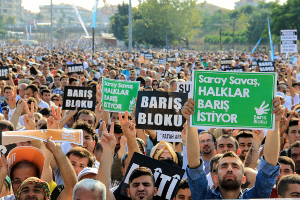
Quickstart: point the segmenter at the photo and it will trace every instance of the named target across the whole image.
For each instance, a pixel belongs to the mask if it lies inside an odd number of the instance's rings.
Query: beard
[[[204,146],[202,151],[200,151],[204,154],[210,154],[212,151],[210,147],[211,146],[205,145],[207,146]]]
[[[231,191],[239,189],[241,185],[241,181],[239,181],[235,178],[234,180],[230,179],[232,180],[225,180],[225,178],[221,179],[221,180],[219,179],[220,188],[221,187],[229,191]],[[225,177],[227,174],[224,176]]]

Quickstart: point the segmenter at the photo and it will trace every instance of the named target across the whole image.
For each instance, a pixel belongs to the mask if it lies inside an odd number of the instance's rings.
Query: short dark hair
[[[290,166],[292,170],[292,172],[295,172],[295,165],[294,161],[290,158],[286,156],[279,156],[278,161],[281,165],[282,164],[290,165]]]
[[[80,158],[88,158],[88,162],[87,166],[90,167],[92,167],[94,163],[94,158],[92,154],[87,150],[82,147],[78,146],[71,148],[67,153],[66,155],[69,159],[70,155],[73,155]]]
[[[294,174],[290,175],[288,175],[281,178],[278,184],[277,190],[278,188],[278,195],[279,195],[283,198],[285,198],[286,194],[286,190],[287,191],[290,184],[296,184],[300,185],[300,175]]]
[[[29,89],[30,89],[34,92],[32,93],[38,92],[38,87],[36,85],[32,84],[28,86],[27,85],[26,90]]]
[[[38,112],[43,115],[50,116],[50,114],[51,110],[48,108],[43,108]]]
[[[94,125],[96,122],[96,116],[94,112],[90,110],[84,109],[81,110],[77,113],[75,117],[75,120],[76,122],[81,114],[85,114],[90,115],[90,114],[94,116]]]
[[[95,131],[92,126],[88,124],[81,120],[79,120],[75,122],[72,128],[75,129],[81,129],[85,131],[92,136],[94,142],[95,140],[96,144],[98,141],[98,137]]]
[[[133,171],[130,176],[129,179],[129,184],[136,178],[146,175],[147,176],[151,176],[153,184],[154,186],[155,184],[155,182],[153,174],[149,168],[145,167],[139,167],[134,170]]]
[[[121,126],[120,121],[115,121],[114,124],[114,133],[119,134],[123,133]],[[109,125],[107,129],[109,133],[111,126],[112,125]]]
[[[15,89],[11,86],[5,86],[3,90],[4,93],[6,89],[10,90],[14,90]]]
[[[189,190],[189,187],[187,179],[184,179],[180,181],[177,192],[176,191],[176,195],[180,188],[181,189],[187,189],[188,188]]]
[[[26,167],[30,167],[34,168],[36,175],[35,177],[39,177],[40,179],[39,174],[40,174],[39,169],[36,165],[31,162],[27,160],[23,160],[15,164],[12,168],[10,172],[10,176],[11,180],[14,180],[13,173],[15,169],[25,168]]]
[[[292,148],[300,147],[300,141],[296,141],[296,142],[289,146],[287,151],[288,157],[292,158],[291,157],[291,152]]]
[[[253,135],[251,131],[239,131],[238,135],[236,136],[236,140],[239,141],[239,138],[253,138]]]
[[[79,81],[75,78],[71,77],[69,78],[69,82],[70,86],[73,82],[75,82]]]
[[[289,127],[292,126],[298,126],[298,124],[300,120],[300,119],[296,118],[292,118],[289,123],[289,125],[286,131],[286,134],[290,133],[289,132]]]
[[[215,137],[211,132],[207,131],[204,131],[200,132],[200,133],[198,137],[203,134],[207,134],[211,135],[215,146],[216,144],[216,138]]]
[[[48,89],[43,89],[41,92],[42,97],[44,93],[50,93],[51,95],[51,91]]]
[[[218,163],[220,158],[221,158],[223,154],[217,154],[213,156],[210,161],[210,167],[209,165],[210,169],[210,173],[212,173],[213,168],[213,164],[216,163]]]
[[[127,152],[122,156],[121,161],[121,165],[124,169],[125,167],[125,161],[128,157],[128,153]]]
[[[242,162],[238,156],[232,151],[227,151],[229,152],[224,153],[219,160],[220,163],[221,160],[227,157],[230,157],[238,159],[241,163],[242,163]],[[216,173],[218,173],[218,169],[219,163],[218,163],[216,167]],[[243,164],[241,165],[242,169],[242,173],[244,174],[244,168]]]
[[[10,121],[4,120],[0,120],[0,130],[8,129],[10,131],[14,131],[14,126]]]

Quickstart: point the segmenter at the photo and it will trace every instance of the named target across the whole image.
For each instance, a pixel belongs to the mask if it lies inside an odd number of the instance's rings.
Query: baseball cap
[[[79,182],[81,178],[86,175],[91,173],[97,175],[98,173],[98,169],[96,168],[85,167],[78,175],[78,180]]]
[[[41,175],[42,173],[45,160],[45,157],[43,153],[40,149],[34,147],[28,146],[19,146],[21,147],[17,147],[11,150],[8,155],[7,158],[9,173],[14,165],[21,161],[25,160],[31,162],[38,167],[39,171],[39,178],[41,178]]]

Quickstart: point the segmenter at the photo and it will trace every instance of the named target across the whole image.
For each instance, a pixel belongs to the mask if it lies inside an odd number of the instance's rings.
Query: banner
[[[84,68],[83,64],[73,64],[71,65],[67,65],[68,70],[68,74],[69,76],[74,73],[81,74],[85,73],[84,72]]]
[[[224,71],[239,72],[245,71],[244,66],[240,66],[242,67],[230,67],[224,68]]]
[[[298,52],[297,47],[297,30],[281,30],[281,53],[296,53]]]
[[[231,63],[232,59],[221,59],[220,63],[221,65],[222,66],[227,65],[231,65]]]
[[[71,86],[65,86],[63,102],[62,109],[65,110],[75,110],[78,106],[78,110],[85,109],[89,110],[94,111],[96,106],[96,87],[91,87]]]
[[[173,57],[168,57],[167,60],[169,62],[176,62],[176,57],[175,56]]]
[[[176,92],[184,93],[188,93],[188,98],[192,98],[192,83],[193,85],[192,81],[187,81],[189,82],[177,82],[177,88]]]
[[[153,58],[153,54],[147,53],[145,53],[144,56],[146,60],[152,60]]]
[[[167,163],[160,161],[154,159],[135,152],[131,160],[129,165],[121,187],[121,194],[127,197],[127,193],[126,191],[129,186],[129,178],[134,169],[141,167],[145,167],[149,168],[152,172],[154,176],[155,182],[155,187],[157,187],[157,196],[154,197],[153,200],[171,200],[175,195],[180,182],[183,177],[185,170]]]
[[[9,66],[2,66],[4,67],[0,67],[0,80],[9,80],[9,78],[7,76],[9,72]]]
[[[158,59],[158,64],[160,64],[165,65],[166,63],[166,59]]]
[[[191,126],[213,127],[220,128],[243,129],[274,130],[275,116],[271,113],[273,109],[272,101],[276,93],[277,73],[263,73],[227,72],[205,71],[193,71],[193,79],[194,83],[193,94],[193,98],[196,103],[195,113],[192,117]]]
[[[164,131],[158,130],[157,133],[157,141],[162,141],[162,140],[166,142],[182,142],[182,139],[181,132],[169,131]]]
[[[255,46],[252,51],[252,55],[255,51],[255,50],[260,42],[261,42],[262,38],[260,38],[258,42]]]
[[[122,81],[104,78],[102,80],[102,105],[106,111],[116,112],[120,112],[125,113],[123,112],[128,111],[130,113],[132,112],[134,107],[136,103],[135,98],[137,98],[138,92],[140,85],[140,81]]]
[[[2,132],[0,145],[6,145],[35,140],[41,140],[46,142],[49,137],[52,136],[52,140],[55,142],[69,142],[83,146],[83,131],[80,129],[43,129],[41,130],[36,130],[14,131],[8,131]]]
[[[186,93],[169,92],[147,91],[140,91],[138,94],[136,110],[136,128],[139,129],[162,130],[171,131],[182,131],[183,127],[182,127],[186,120],[181,114],[181,110],[183,106],[186,102],[188,98],[188,94]]]
[[[79,20],[79,21],[81,24],[86,34],[86,36],[90,37],[89,36],[88,31],[87,31],[83,21],[74,3],[73,2],[73,7]]]
[[[260,72],[275,72],[275,69],[274,62],[268,61],[257,61],[257,64],[259,67]]]

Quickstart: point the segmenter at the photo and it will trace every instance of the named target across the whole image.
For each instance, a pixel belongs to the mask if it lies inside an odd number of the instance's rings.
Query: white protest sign
[[[281,53],[297,53],[297,30],[281,30]]]
[[[297,82],[300,82],[300,73],[297,73],[296,77],[297,75]]]
[[[177,90],[174,92],[188,93],[188,98],[192,98],[192,81],[187,81],[189,82],[178,82],[177,85]]]
[[[181,132],[171,131],[164,131],[158,130],[157,133],[157,141],[162,141],[162,140],[166,142],[182,142]]]

